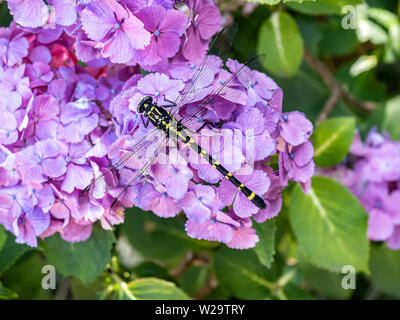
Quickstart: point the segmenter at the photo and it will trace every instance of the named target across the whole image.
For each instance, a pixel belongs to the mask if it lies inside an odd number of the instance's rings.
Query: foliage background
[[[254,249],[245,251],[232,250],[221,244],[190,239],[184,233],[184,220],[179,217],[165,220],[135,208],[127,211],[125,223],[112,231],[104,231],[98,226],[89,240],[81,243],[66,243],[57,234],[43,242],[35,249],[14,243],[13,236],[0,227],[0,299],[233,299],[395,299],[400,297],[400,251],[389,250],[384,244],[367,242],[367,214],[355,197],[344,187],[331,179],[315,176],[310,195],[304,195],[298,185],[291,185],[284,191],[284,206],[278,217],[256,227],[261,240]],[[268,53],[264,68],[284,90],[284,110],[301,110],[317,125],[314,135],[315,161],[321,167],[339,164],[346,156],[357,127],[364,136],[373,125],[390,133],[393,139],[400,139],[400,2],[393,0],[269,0],[233,1],[221,0],[218,4],[227,21],[232,19],[238,23],[239,30],[234,42],[232,55],[243,62],[259,52]],[[49,264],[55,266],[57,273],[57,286],[55,290],[42,290],[42,267]],[[357,272],[356,289],[344,290],[341,285],[344,276],[341,272],[344,265],[352,265]],[[0,3],[0,24],[7,27],[11,20],[5,3]],[[354,27],[345,30],[342,23]]]

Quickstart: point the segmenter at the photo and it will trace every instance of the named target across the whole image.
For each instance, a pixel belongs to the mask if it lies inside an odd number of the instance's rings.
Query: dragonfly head
[[[150,104],[151,105],[153,102],[153,98],[150,96],[144,96],[146,97],[142,98],[138,104],[137,111],[139,113],[144,113]]]

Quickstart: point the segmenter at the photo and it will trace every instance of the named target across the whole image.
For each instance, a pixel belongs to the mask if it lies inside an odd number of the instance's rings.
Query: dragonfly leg
[[[178,123],[178,131],[182,130],[183,129],[191,133],[191,134],[195,134],[197,133],[193,130],[189,128],[182,124],[181,120],[180,120],[176,123]]]
[[[196,133],[199,133],[203,128],[207,126],[209,129],[212,129],[213,127],[210,122],[206,121],[205,121],[202,126],[198,129],[197,128]]]
[[[150,120],[148,117],[146,121],[145,122],[143,115],[141,115],[141,119],[144,126],[146,129],[148,127]]]
[[[164,108],[166,108],[175,107],[177,104],[176,103],[166,98],[166,96],[164,93],[163,97],[166,102],[170,103],[170,105],[166,105],[162,107]]]

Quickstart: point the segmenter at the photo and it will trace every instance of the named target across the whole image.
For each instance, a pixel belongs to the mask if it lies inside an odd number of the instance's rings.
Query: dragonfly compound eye
[[[149,105],[151,105],[153,101],[151,96],[147,96],[143,98],[142,98],[138,104],[138,108],[137,109],[138,113],[141,113],[145,112]]]

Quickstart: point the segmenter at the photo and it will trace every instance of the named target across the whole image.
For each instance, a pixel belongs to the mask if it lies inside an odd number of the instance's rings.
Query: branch
[[[195,293],[194,298],[196,300],[202,300],[214,290],[218,286],[218,282],[214,275],[209,275],[204,285]]]
[[[342,84],[335,78],[331,71],[325,63],[312,56],[306,49],[305,51],[304,58],[307,63],[312,69],[316,71],[323,81],[328,87],[331,91],[331,95],[329,99],[322,110],[316,121],[317,124],[329,116],[329,114],[333,111],[334,107],[341,97],[350,107],[352,107],[356,111],[364,113],[368,113],[374,110],[378,107],[378,103],[370,101],[361,100],[356,97]]]
[[[331,95],[330,97],[324,106],[322,110],[315,121],[316,126],[321,122],[327,118],[332,112],[333,111],[336,104],[340,99],[341,95],[340,89],[337,87],[333,88],[332,89]]]

